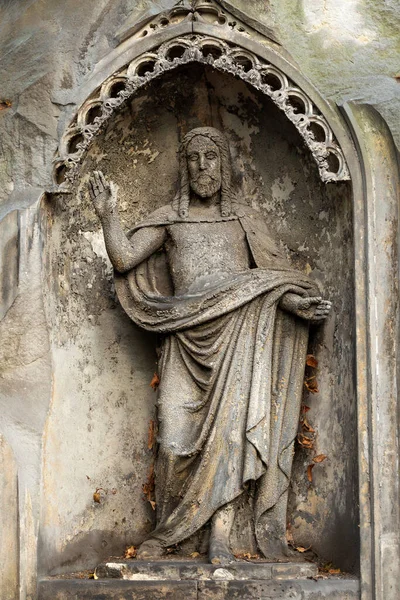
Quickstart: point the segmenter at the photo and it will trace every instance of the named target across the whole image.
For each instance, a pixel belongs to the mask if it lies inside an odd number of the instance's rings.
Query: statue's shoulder
[[[235,201],[232,206],[232,211],[237,217],[241,219],[242,224],[246,224],[249,226],[255,225],[259,229],[260,227],[266,229],[267,225],[261,213],[258,211],[250,207],[249,205],[242,202]]]
[[[151,213],[142,221],[138,223],[130,230],[128,235],[130,236],[136,231],[145,227],[160,226],[169,224],[179,219],[178,213],[175,210],[170,204],[161,207],[157,209]]]

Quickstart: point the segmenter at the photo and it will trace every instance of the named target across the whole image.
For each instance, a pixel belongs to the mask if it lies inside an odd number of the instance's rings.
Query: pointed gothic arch
[[[206,18],[212,13],[215,18],[212,24],[197,11],[172,9],[167,16],[163,12],[156,20],[157,26],[152,28],[153,22],[135,32],[100,63],[82,90],[78,102],[79,108],[61,138],[58,155],[54,162],[54,179],[60,190],[67,189],[76,175],[78,167],[91,143],[118,109],[150,82],[167,72],[189,63],[199,63],[241,79],[270,98],[296,128],[304,140],[317,164],[321,181],[330,182],[350,180],[349,159],[345,156],[354,150],[337,110],[331,107],[288,59],[285,54],[275,42],[265,37],[262,44],[260,34],[240,26],[232,28],[227,14],[206,3],[205,12]]]

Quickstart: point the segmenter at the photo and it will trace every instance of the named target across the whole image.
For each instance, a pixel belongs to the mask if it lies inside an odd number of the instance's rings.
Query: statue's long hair
[[[221,169],[221,205],[220,203],[221,216],[226,217],[230,216],[232,209],[232,203],[234,199],[234,195],[231,188],[231,176],[232,172],[228,142],[225,136],[217,129],[210,127],[200,127],[192,130],[185,135],[180,146],[180,154],[179,158],[180,164],[180,187],[177,196],[178,211],[180,218],[184,219],[188,217],[189,212],[190,194],[190,185],[188,168],[187,163],[187,148],[192,139],[197,136],[201,136],[206,137],[213,141],[218,148],[220,153]]]

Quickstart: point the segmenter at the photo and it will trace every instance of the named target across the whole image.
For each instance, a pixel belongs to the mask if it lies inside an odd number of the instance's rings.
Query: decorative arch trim
[[[119,109],[142,88],[164,73],[193,62],[208,65],[219,71],[229,73],[243,80],[269,97],[294,125],[310,150],[317,164],[321,180],[326,183],[349,180],[350,176],[344,153],[328,120],[313,98],[286,73],[281,67],[250,49],[214,36],[201,33],[196,34],[180,35],[159,44],[154,39],[154,47],[140,51],[99,85],[81,105],[75,117],[61,138],[59,154],[54,163],[54,179],[60,190],[68,188],[76,176],[80,165],[92,141],[100,132],[115,112]]]

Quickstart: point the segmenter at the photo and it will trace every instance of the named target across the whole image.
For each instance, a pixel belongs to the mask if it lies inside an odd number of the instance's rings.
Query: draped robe
[[[308,337],[308,322],[278,307],[282,296],[289,292],[304,296],[320,295],[320,291],[308,277],[292,268],[277,248],[259,214],[244,206],[236,205],[230,217],[220,217],[219,221],[238,220],[244,232],[254,267],[231,275],[209,287],[190,294],[175,295],[169,276],[170,269],[164,252],[158,252],[125,275],[115,275],[117,294],[124,309],[136,324],[147,330],[164,334],[159,368],[160,382],[158,393],[159,446],[156,467],[156,490],[157,524],[150,536],[169,546],[184,540],[202,527],[219,508],[238,497],[249,482],[256,482],[254,517],[258,545],[262,548],[262,531],[257,525],[266,513],[288,489],[300,408]],[[132,230],[131,234],[144,227],[165,227],[174,223],[191,222],[191,217],[181,220],[173,207],[163,207]]]

